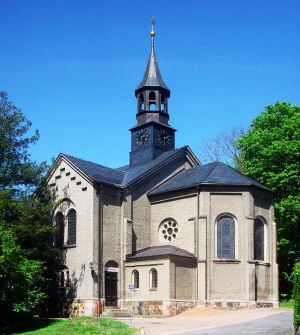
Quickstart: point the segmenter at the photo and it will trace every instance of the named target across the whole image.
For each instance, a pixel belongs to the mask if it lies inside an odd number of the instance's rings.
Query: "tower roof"
[[[160,72],[154,48],[154,43],[155,33],[153,29],[154,20],[152,20],[152,25],[151,38],[152,40],[151,49],[146,69],[142,80],[138,86],[137,87],[135,92],[138,93],[142,88],[147,87],[156,87],[154,88],[160,87],[168,91],[170,91],[168,87],[165,83]]]

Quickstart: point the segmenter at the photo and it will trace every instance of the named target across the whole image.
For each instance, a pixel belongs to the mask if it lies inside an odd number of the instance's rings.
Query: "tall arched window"
[[[158,277],[157,270],[155,269],[151,269],[150,272],[150,288],[152,289],[156,289],[158,285]]]
[[[57,228],[56,235],[56,246],[59,248],[63,246],[64,244],[64,217],[62,213],[60,212],[58,212],[55,217],[55,223]]]
[[[136,270],[135,269],[132,273],[132,281],[135,289],[138,288],[139,288],[139,272]]]
[[[76,211],[73,209],[71,209],[68,213],[68,217],[67,215],[68,221],[68,240],[67,240],[68,245],[72,245],[76,244]]]
[[[220,217],[217,221],[217,258],[224,259],[235,259],[235,222],[234,220],[231,216],[228,215]]]
[[[265,226],[264,222],[261,219],[257,218],[256,218],[254,222],[254,259],[257,260],[261,260],[263,261],[265,257],[265,251],[264,253],[265,245],[265,231],[264,233]]]

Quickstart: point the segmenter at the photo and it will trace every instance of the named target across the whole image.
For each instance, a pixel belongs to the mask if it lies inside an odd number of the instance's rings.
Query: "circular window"
[[[178,226],[177,222],[173,219],[169,218],[170,219],[166,219],[160,224],[159,229],[160,238],[162,242],[172,242],[176,239],[178,232]]]

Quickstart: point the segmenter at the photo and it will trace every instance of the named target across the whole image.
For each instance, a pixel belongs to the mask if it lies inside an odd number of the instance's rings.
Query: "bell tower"
[[[135,90],[135,95],[137,99],[137,113],[136,115],[137,125],[130,129],[131,133],[131,142],[130,165],[137,165],[146,162],[155,158],[164,152],[175,148],[175,138],[174,134],[176,130],[169,125],[168,100],[170,96],[170,91],[164,81],[160,72],[154,49],[155,34],[154,27],[155,22],[152,18],[151,42],[151,51],[143,78],[141,82]]]

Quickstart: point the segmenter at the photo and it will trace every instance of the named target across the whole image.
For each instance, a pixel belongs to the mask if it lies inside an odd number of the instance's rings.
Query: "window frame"
[[[223,213],[219,215],[218,215],[215,221],[215,259],[221,261],[234,261],[238,260],[238,229],[237,220],[235,216],[230,213]],[[218,222],[223,218],[229,218],[233,220],[234,234],[234,242],[233,240],[234,248],[234,257],[232,258],[226,258],[218,257]]]
[[[158,273],[157,269],[153,268],[149,271],[149,282],[150,290],[157,290],[158,286]],[[153,276],[154,272],[156,277]]]
[[[140,272],[136,269],[132,271],[132,284],[134,285],[134,289],[139,289],[140,287],[139,273]],[[138,284],[136,287],[136,283]]]
[[[65,217],[61,211],[57,211],[54,217],[55,226],[56,226],[58,230],[55,236],[55,239],[54,239],[56,247],[61,248],[63,248],[65,245]],[[62,220],[61,222],[58,222],[58,216],[61,216]],[[61,223],[62,225],[62,226],[60,225]]]
[[[63,268],[65,269],[61,269],[58,274],[58,286],[59,288],[64,289],[70,287],[70,280],[69,269],[67,268]]]
[[[267,245],[268,237],[267,239],[268,233],[267,224],[266,220],[262,217],[260,216],[256,216],[253,223],[253,258],[255,261],[266,262],[267,258]],[[257,258],[256,249],[256,222],[258,222],[262,224],[263,230],[263,249],[262,247],[263,254],[263,258],[261,259]]]
[[[68,247],[72,246],[76,246],[77,240],[77,213],[76,209],[72,207],[72,208],[69,209],[66,216],[67,224],[67,239],[66,244]],[[69,215],[70,217],[70,213],[75,213],[75,223],[73,222],[71,223],[75,226],[74,231],[74,240],[70,241],[70,235],[72,236],[70,233],[71,229],[70,220]]]

